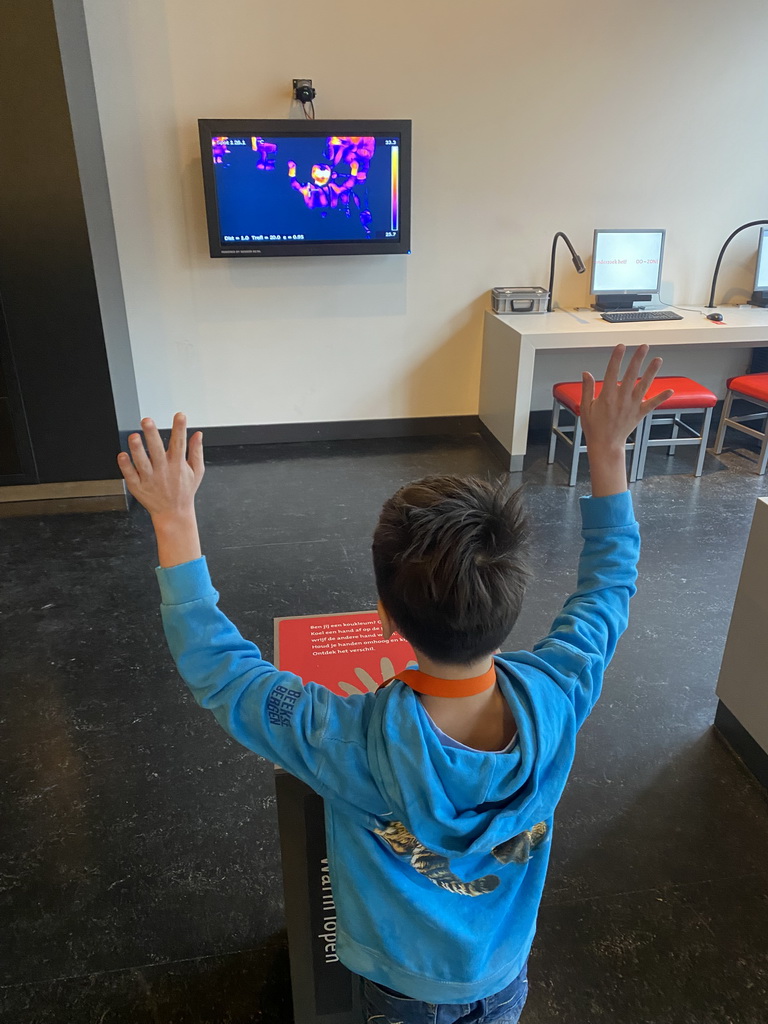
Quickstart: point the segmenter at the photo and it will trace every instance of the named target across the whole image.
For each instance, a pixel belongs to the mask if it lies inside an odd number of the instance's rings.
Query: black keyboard
[[[610,323],[622,323],[652,321],[663,321],[680,320],[684,318],[676,313],[665,310],[661,310],[643,311],[640,310],[636,311],[631,311],[601,314],[602,319]]]

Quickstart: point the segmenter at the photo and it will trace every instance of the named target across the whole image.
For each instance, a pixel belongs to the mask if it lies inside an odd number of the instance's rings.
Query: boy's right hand
[[[595,380],[589,372],[582,373],[581,421],[588,447],[610,450],[618,448],[623,451],[628,436],[641,419],[673,395],[675,391],[668,389],[646,401],[645,396],[663,362],[659,356],[651,360],[644,372],[640,375],[641,366],[649,350],[648,344],[641,345],[633,355],[623,379],[619,381],[619,371],[627,347],[623,344],[618,344],[613,351],[608,364],[600,392],[595,399]]]
[[[669,388],[650,399],[644,397],[663,362],[660,357],[653,358],[641,376],[639,372],[649,350],[647,345],[641,345],[631,359],[623,379],[619,380],[620,367],[626,350],[625,344],[619,344],[614,349],[609,361],[600,393],[595,398],[595,380],[589,372],[582,373],[581,421],[587,445],[592,483],[592,495],[596,497],[619,493],[627,489],[625,444],[628,436],[643,418],[675,393]]]

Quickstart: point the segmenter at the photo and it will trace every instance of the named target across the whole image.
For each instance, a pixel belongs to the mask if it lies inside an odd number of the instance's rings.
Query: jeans
[[[519,975],[505,989],[491,996],[469,1004],[432,1004],[398,995],[363,978],[363,1011],[366,1024],[517,1024],[526,1000],[528,990],[527,963]]]

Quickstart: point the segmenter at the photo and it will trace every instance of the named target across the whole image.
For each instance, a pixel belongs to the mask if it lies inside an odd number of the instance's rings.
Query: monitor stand
[[[768,307],[768,291],[760,290],[762,291],[754,291],[749,302],[750,305],[764,308]]]
[[[620,295],[611,294],[595,295],[596,302],[592,304],[592,308],[598,311],[605,312],[632,311],[635,307],[634,302],[650,302],[652,299],[652,295],[647,293],[629,293]]]

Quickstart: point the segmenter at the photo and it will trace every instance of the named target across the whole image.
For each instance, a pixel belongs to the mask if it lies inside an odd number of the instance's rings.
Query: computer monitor
[[[757,256],[753,296],[750,301],[752,305],[763,307],[768,306],[768,227],[761,227]]]
[[[659,292],[665,235],[665,229],[597,229],[594,234],[591,292],[596,298],[593,308],[600,310],[631,310],[636,302],[651,300],[653,293]]]

